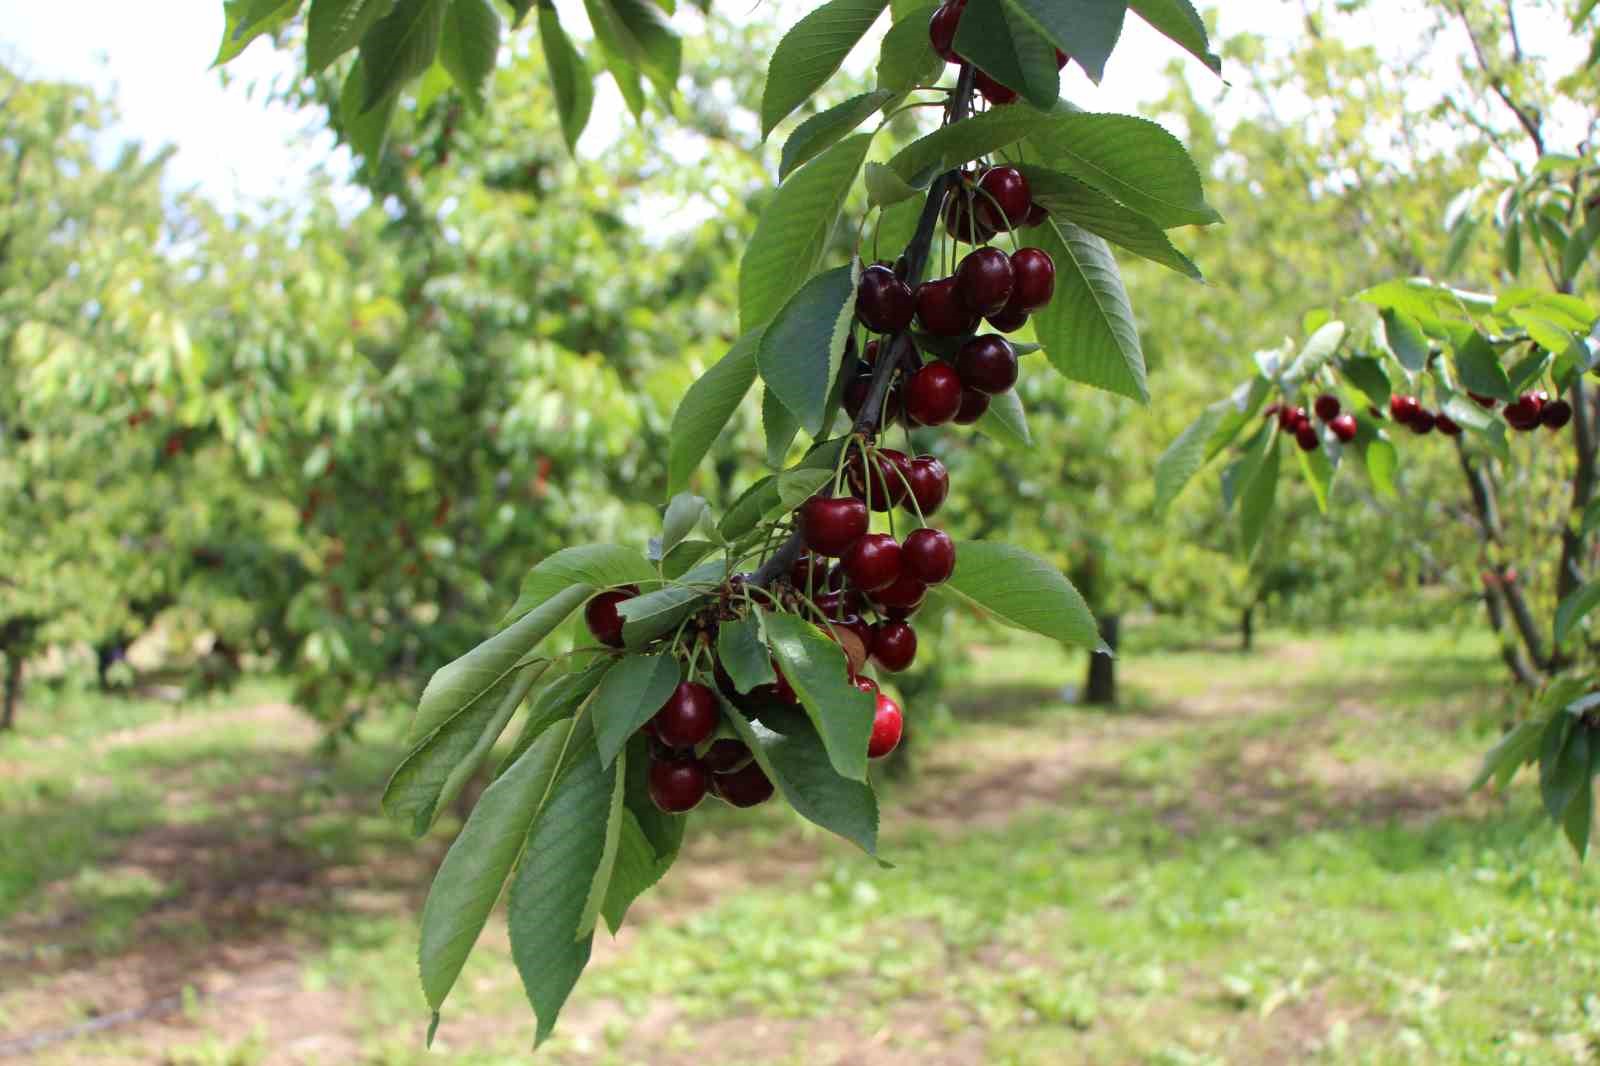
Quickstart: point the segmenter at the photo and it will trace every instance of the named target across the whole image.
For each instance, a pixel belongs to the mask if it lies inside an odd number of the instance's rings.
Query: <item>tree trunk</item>
[[[1246,653],[1253,652],[1254,620],[1255,604],[1244,607],[1241,613],[1240,626],[1241,652]]]
[[[1536,688],[1542,681],[1541,673],[1545,666],[1542,641],[1520,588],[1515,580],[1507,580],[1513,568],[1503,564],[1488,566],[1485,571],[1485,600],[1491,626],[1502,646],[1502,657],[1518,683]],[[1486,546],[1503,547],[1503,536],[1493,482],[1485,470],[1473,464],[1458,437],[1456,442],[1459,464],[1467,481]],[[1511,629],[1507,631],[1508,613]],[[1485,562],[1491,562],[1486,551]]]
[[[20,694],[23,666],[23,661],[19,652],[13,651],[6,655],[6,668],[3,698],[3,709],[0,709],[0,732],[14,730],[16,707]]]
[[[1089,705],[1114,705],[1116,701],[1115,657],[1091,652],[1082,702]],[[1119,640],[1120,619],[1119,615],[1105,615],[1099,619],[1099,630],[1102,641],[1114,652],[1117,648]]]

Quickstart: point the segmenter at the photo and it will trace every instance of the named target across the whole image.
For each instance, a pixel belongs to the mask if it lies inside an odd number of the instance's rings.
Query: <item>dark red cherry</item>
[[[1046,209],[1036,202],[1030,204],[1028,213],[1024,221],[1024,227],[1030,228],[1042,225],[1049,217]]]
[[[1503,412],[1506,422],[1519,431],[1528,432],[1538,428],[1542,423],[1543,404],[1535,393],[1528,393],[1521,396],[1516,400],[1506,405]]]
[[[1358,433],[1358,423],[1354,416],[1347,414],[1336,415],[1328,424],[1331,430],[1342,443],[1350,443],[1355,439]]]
[[[843,564],[852,584],[857,588],[870,592],[889,586],[899,579],[901,571],[901,547],[892,535],[881,533],[869,533],[857,540],[844,557]]]
[[[658,760],[649,767],[648,790],[652,800],[661,810],[671,813],[682,813],[693,809],[704,798],[709,786],[709,774],[700,762],[692,758]]]
[[[954,571],[956,563],[956,551],[954,542],[945,531],[929,528],[923,528],[914,531],[908,535],[901,549],[901,567],[903,572],[928,585],[939,584],[949,579]]]
[[[961,382],[965,388],[993,395],[1006,392],[1016,384],[1019,372],[1018,358],[1015,351],[1007,341],[995,334],[985,334],[967,342],[958,353],[956,365]]]
[[[750,808],[765,802],[774,795],[775,788],[758,763],[752,760],[741,768],[732,772],[712,774],[710,781],[711,789],[717,796],[736,808]]]
[[[1000,312],[1006,308],[1014,287],[1014,273],[1010,258],[998,248],[987,247],[974,250],[964,257],[957,270],[957,293],[966,308],[980,316]]]
[[[1420,410],[1408,423],[1412,431],[1419,436],[1432,433],[1436,426],[1436,416],[1431,412],[1424,410]]]
[[[922,455],[910,459],[908,477],[916,508],[926,520],[938,511],[948,496],[950,484],[948,469],[942,461],[933,455]]]
[[[953,420],[956,424],[969,425],[976,423],[986,412],[990,405],[990,396],[972,389],[963,389],[961,406]]]
[[[873,601],[885,607],[896,608],[912,611],[921,605],[926,595],[927,586],[920,581],[903,573],[901,577],[891,585],[872,594]]]
[[[619,604],[639,595],[638,586],[629,585],[602,592],[589,600],[585,608],[585,621],[591,633],[598,642],[614,647],[623,647],[623,620],[617,609]]]
[[[707,769],[716,774],[730,773],[746,765],[752,758],[751,750],[741,741],[730,737],[714,740],[701,760]]]
[[[1011,299],[1006,308],[1008,312],[1035,312],[1047,306],[1053,298],[1055,283],[1055,265],[1048,253],[1039,248],[1025,247],[1016,251],[1010,257],[1014,278],[1014,286]]]
[[[873,723],[868,748],[868,756],[872,759],[882,758],[893,751],[900,741],[903,733],[903,712],[899,705],[888,696],[880,692],[877,696]]]
[[[1031,192],[1026,178],[1017,168],[1010,166],[999,166],[988,169],[979,180],[976,210],[979,219],[998,232],[1020,227],[1025,220],[1032,201]]]
[[[1315,451],[1319,447],[1320,438],[1315,428],[1309,424],[1301,424],[1295,434],[1297,443],[1301,450],[1307,452]]]
[[[929,31],[930,41],[934,50],[949,63],[961,63],[963,59],[952,49],[964,4],[948,2],[941,5],[934,13],[930,20]]]
[[[960,376],[950,364],[933,360],[911,375],[906,384],[905,405],[906,413],[914,423],[926,426],[938,426],[951,421],[960,409],[962,388]]]
[[[1448,437],[1456,437],[1462,435],[1462,427],[1447,415],[1441,412],[1435,415],[1436,427],[1440,433]],[[1331,425],[1341,420],[1335,419]]]
[[[1554,431],[1558,431],[1563,428],[1571,421],[1574,412],[1572,406],[1565,400],[1557,399],[1543,406],[1540,416],[1541,425]]]
[[[917,290],[917,316],[925,330],[937,336],[963,336],[974,331],[980,317],[966,307],[959,292],[957,278],[950,277],[922,283]]]
[[[984,244],[995,236],[995,231],[976,219],[975,205],[971,198],[972,193],[965,191],[952,192],[945,209],[945,221],[946,231],[952,239],[976,245]]]
[[[1398,422],[1405,423],[1411,422],[1422,410],[1419,400],[1414,396],[1398,394],[1390,397],[1389,405],[1391,417]]]
[[[826,561],[810,555],[801,555],[790,569],[789,580],[794,587],[803,591],[809,589],[822,590],[826,579],[828,567]]]
[[[1339,399],[1331,394],[1323,393],[1315,399],[1313,407],[1318,419],[1324,422],[1330,422],[1341,413],[1342,407]]]
[[[979,69],[975,76],[975,86],[985,99],[994,105],[999,106],[1007,105],[1015,102],[1018,97],[1017,92],[1003,85]]]
[[[880,341],[877,339],[873,339],[866,344],[862,355],[862,360],[869,366],[875,366],[880,350]],[[912,305],[914,313],[915,307],[915,300],[913,293]]]
[[[843,399],[843,403],[848,416],[853,420],[860,418],[863,407],[870,392],[871,380],[870,376],[861,375],[852,378],[846,386]]]
[[[696,682],[681,682],[651,720],[657,737],[668,746],[677,749],[691,749],[708,739],[715,731],[719,717],[718,701],[710,688]]]
[[[873,628],[870,647],[872,658],[883,668],[892,672],[901,672],[913,664],[917,649],[917,638],[914,630],[907,622],[882,622]]]
[[[906,474],[909,469],[909,461],[903,452],[892,449],[878,449],[870,464],[874,472],[871,478],[870,508],[878,512],[886,512],[905,499],[907,488]],[[847,465],[847,475],[852,494],[857,498],[865,500],[868,496],[868,479],[863,471],[868,467],[857,453]]]
[[[847,497],[834,498],[814,496],[801,505],[799,516],[800,531],[807,546],[814,554],[834,558],[842,556],[854,542],[867,532],[869,525],[869,512],[863,501]]]
[[[1026,311],[1015,310],[1009,305],[999,313],[987,316],[988,323],[998,331],[1004,333],[1013,333],[1022,328],[1029,319],[1029,315]],[[1014,287],[1013,292],[1013,302],[1017,293]]]
[[[1492,409],[1496,407],[1498,402],[1496,399],[1490,396],[1474,393],[1469,391],[1468,394],[1471,399],[1480,406],[1487,409]]]
[[[896,276],[890,268],[874,264],[863,271],[858,286],[856,304],[857,318],[870,330],[881,334],[908,328],[915,313],[916,301],[910,286]]]
[[[860,691],[875,694],[880,690],[878,684],[873,678],[863,675],[856,675],[851,680],[851,684]]]

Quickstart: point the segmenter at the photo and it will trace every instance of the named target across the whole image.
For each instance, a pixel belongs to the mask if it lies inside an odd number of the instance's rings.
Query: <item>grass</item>
[[[602,945],[542,1058],[556,1063],[831,1063],[1005,1063],[1119,1062],[1566,1063],[1600,1057],[1600,909],[1593,872],[1578,869],[1525,783],[1505,798],[1464,796],[1460,788],[1507,713],[1493,647],[1475,634],[1360,631],[1313,643],[1271,640],[1259,655],[1136,648],[1123,665],[1126,705],[1112,713],[1066,707],[1055,696],[1081,665],[1028,643],[986,648],[945,715],[917,723],[917,774],[885,785],[885,871],[771,806],[751,815],[716,809],[697,819],[689,852],[616,945]],[[265,937],[293,951],[292,1010],[199,1002],[184,1017],[57,1046],[37,1061],[504,1063],[525,1061],[533,1027],[498,927],[483,939],[452,998],[433,1054],[420,1048],[425,1016],[414,982],[414,910],[439,844],[416,848],[370,812],[391,748],[381,739],[330,763],[307,758],[301,740],[219,718],[215,728],[115,749],[93,773],[35,772],[68,806],[98,796],[122,839],[85,844],[24,886],[12,914],[113,910],[115,933],[0,998],[0,1033],[45,1022],[38,1005],[61,980],[148,950],[153,921],[196,889],[182,876],[125,860],[118,846],[178,826],[251,825],[271,839],[270,857],[318,867],[308,894],[262,904],[241,928],[195,930],[182,958]],[[18,892],[29,843],[0,853],[0,884]],[[176,779],[183,799],[134,816],[127,797],[170,796]],[[5,790],[0,819],[16,813]]]

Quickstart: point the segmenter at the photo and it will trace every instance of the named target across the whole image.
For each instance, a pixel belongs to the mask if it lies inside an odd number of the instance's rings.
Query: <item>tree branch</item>
[[[1480,70],[1488,80],[1491,89],[1501,101],[1515,116],[1533,143],[1538,156],[1543,157],[1545,153],[1545,145],[1539,122],[1534,115],[1527,113],[1513,99],[1505,87],[1503,79],[1493,71],[1462,0],[1455,0],[1453,6],[1465,29]],[[1520,44],[1518,50],[1520,56]]]

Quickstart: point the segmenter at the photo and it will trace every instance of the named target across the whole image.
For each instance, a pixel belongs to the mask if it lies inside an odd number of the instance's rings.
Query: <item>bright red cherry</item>
[[[1012,300],[1001,312],[987,316],[987,320],[993,328],[1002,333],[1013,333],[1022,328],[1027,322],[1029,318],[1028,312],[1013,309],[1016,297],[1016,290],[1014,286]]]
[[[638,586],[628,585],[600,593],[588,601],[585,610],[585,621],[591,633],[598,642],[614,647],[623,647],[623,620],[617,609],[619,604],[639,595]]]
[[[1342,409],[1339,399],[1331,394],[1324,393],[1318,396],[1314,402],[1314,410],[1318,419],[1324,422],[1330,422],[1340,414]]]
[[[927,587],[923,582],[903,573],[901,577],[891,585],[872,594],[873,601],[885,607],[896,608],[912,611],[921,605],[926,595]]]
[[[905,409],[907,414],[914,423],[929,427],[945,424],[954,418],[961,407],[962,381],[955,368],[948,363],[934,361],[925,365],[908,379],[906,387]]]
[[[914,629],[907,623],[902,621],[880,622],[872,631],[871,653],[874,660],[885,669],[894,672],[900,672],[912,666],[917,650],[917,639]]]
[[[900,544],[890,534],[868,533],[855,542],[844,556],[843,564],[851,582],[855,587],[869,592],[884,588],[898,580],[902,569]]]
[[[917,316],[925,330],[937,336],[963,336],[974,331],[980,317],[967,308],[961,297],[956,277],[950,277],[922,283],[917,290]]]
[[[1329,421],[1329,427],[1336,437],[1343,443],[1350,443],[1355,439],[1358,433],[1358,423],[1354,416],[1347,414],[1340,414]]]
[[[909,326],[916,311],[915,297],[909,285],[896,276],[891,268],[874,264],[863,271],[858,286],[856,304],[857,318],[870,330],[880,333],[887,333],[905,329]]]
[[[846,497],[835,498],[814,496],[801,505],[799,516],[800,531],[807,546],[814,554],[834,558],[841,557],[868,529],[870,516],[864,501]]]
[[[1055,283],[1055,265],[1048,253],[1038,248],[1026,247],[1018,250],[1009,257],[1015,280],[1011,299],[1006,308],[1007,312],[1035,312],[1047,306],[1053,298]]]
[[[655,728],[655,735],[665,744],[674,749],[690,749],[709,739],[715,730],[719,719],[718,704],[714,693],[704,685],[694,682],[681,682],[651,720]]]
[[[669,813],[682,813],[693,809],[704,798],[709,786],[709,775],[701,763],[693,758],[654,761],[649,768],[648,790],[652,800],[658,808]]]
[[[716,774],[726,774],[737,770],[746,765],[752,758],[751,750],[741,741],[731,738],[721,738],[713,742],[701,760],[707,769]]]
[[[929,528],[923,528],[914,531],[907,536],[901,551],[901,563],[903,571],[927,585],[941,584],[953,574],[956,563],[956,550],[954,542],[945,531]]]
[[[1010,166],[999,166],[988,169],[978,181],[979,192],[976,210],[978,218],[998,232],[1020,227],[1025,220],[1032,202],[1031,193],[1026,177],[1017,168]]]
[[[1422,410],[1419,400],[1413,396],[1401,394],[1391,396],[1389,403],[1390,415],[1397,421],[1403,423],[1410,423]]]
[[[1278,411],[1278,417],[1280,428],[1290,433],[1296,432],[1302,422],[1308,421],[1304,408],[1293,405],[1284,404]]]
[[[1413,433],[1420,436],[1432,433],[1436,426],[1436,416],[1431,412],[1424,410],[1420,410],[1408,423]]]
[[[877,683],[873,678],[863,675],[856,675],[851,680],[851,684],[860,691],[875,694],[879,691],[879,687]]]
[[[1448,437],[1456,437],[1462,435],[1462,427],[1447,415],[1441,412],[1435,415],[1435,425],[1439,432]]]
[[[944,463],[933,455],[922,455],[911,459],[908,476],[911,487],[911,495],[922,518],[929,518],[939,510],[949,493],[949,472]]]
[[[990,396],[972,389],[963,389],[961,406],[953,420],[956,424],[969,425],[976,423],[986,412],[990,405]]]
[[[740,769],[730,772],[713,774],[710,779],[711,790],[720,798],[736,808],[750,808],[765,802],[773,796],[775,791],[773,784],[757,762],[752,760]]]
[[[929,31],[930,41],[935,51],[949,63],[961,63],[962,59],[953,49],[954,40],[957,32],[964,3],[946,2],[937,9],[930,20]]]
[[[956,365],[963,387],[994,396],[1009,390],[1016,384],[1019,372],[1018,358],[1015,351],[1007,341],[995,334],[985,334],[967,342],[959,351]]]
[[[868,749],[868,758],[877,759],[886,756],[898,746],[903,732],[903,713],[899,705],[888,696],[880,692],[877,696],[875,711]]]
[[[964,257],[957,269],[957,294],[966,308],[980,316],[1003,311],[1011,297],[1014,285],[1014,273],[1010,258],[998,248],[987,247],[974,250]]]
[[[1542,425],[1554,431],[1558,431],[1566,426],[1571,420],[1573,416],[1573,408],[1567,401],[1559,399],[1549,403],[1542,408],[1540,419]]]
[[[992,104],[998,106],[1008,105],[1016,101],[1018,97],[1017,92],[1003,85],[981,70],[975,74],[975,88]]]

